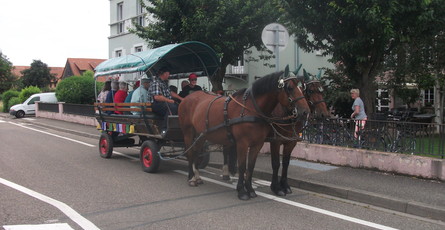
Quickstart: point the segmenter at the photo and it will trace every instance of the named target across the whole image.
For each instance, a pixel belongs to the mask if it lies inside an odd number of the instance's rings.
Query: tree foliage
[[[24,87],[33,86],[35,86],[41,88],[47,87],[51,82],[55,80],[55,75],[50,73],[50,69],[46,64],[39,60],[33,60],[29,69],[23,70],[21,73],[23,74],[22,81]]]
[[[321,50],[326,55],[331,55],[334,63],[338,62],[344,65],[344,73],[361,92],[361,96],[365,103],[366,110],[370,112],[374,111],[375,97],[375,77],[381,73],[384,58],[402,44],[411,44],[415,41],[433,36],[444,17],[444,5],[442,0],[393,0],[389,1],[373,0],[358,0],[354,1],[344,0],[334,0],[330,1],[320,0],[284,0],[283,8],[287,13],[287,25],[291,32],[295,34],[300,47],[307,51]]]
[[[212,83],[214,91],[222,89],[222,81],[225,74],[226,67],[232,62],[242,55],[245,50],[252,47],[260,48],[262,46],[261,35],[264,26],[277,20],[280,14],[276,7],[275,1],[267,0],[227,0],[223,1],[205,0],[190,0],[186,1],[178,0],[147,0],[151,3],[146,5],[148,16],[153,18],[148,25],[144,27],[138,26],[132,31],[140,37],[146,40],[150,46],[155,47],[173,43],[178,43],[186,41],[200,41],[205,43],[214,49],[220,55],[221,67],[216,76],[210,79]]]
[[[22,103],[32,95],[34,94],[41,93],[41,89],[35,86],[30,86],[21,90],[19,96],[20,103]]]
[[[15,90],[6,90],[2,95],[3,108],[3,112],[8,112],[10,107],[11,107],[10,102],[11,98],[17,97],[18,99],[19,93],[19,92]]]
[[[2,52],[0,52],[0,93],[2,93],[12,88],[13,85],[16,80],[16,78],[12,73],[12,68],[13,68],[12,64],[5,55],[4,56]]]
[[[62,101],[67,103],[80,104],[90,104],[94,103],[95,99],[95,91],[94,86],[95,84],[93,76],[95,74],[91,71],[86,71],[80,76],[73,76],[66,78],[59,83],[56,88],[56,96],[58,101]]]

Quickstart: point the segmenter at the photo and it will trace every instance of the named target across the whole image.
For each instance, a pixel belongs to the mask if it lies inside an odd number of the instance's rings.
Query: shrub
[[[22,90],[19,95],[20,103],[22,103],[32,95],[37,93],[41,93],[41,91],[38,87],[34,86],[29,86],[29,87],[22,89]]]
[[[8,105],[8,110],[14,105],[19,104],[23,103],[22,102],[19,97],[13,97],[11,98],[10,99]]]
[[[2,95],[3,103],[3,107],[2,111],[4,112],[8,112],[10,107],[9,104],[9,100],[13,97],[17,97],[19,96],[19,92],[15,90],[7,90],[9,91],[5,91]]]
[[[84,76],[75,76],[69,77],[63,80],[57,85],[56,90],[56,96],[58,101],[62,101],[67,103],[80,104],[91,104],[95,102],[94,78],[85,73]]]

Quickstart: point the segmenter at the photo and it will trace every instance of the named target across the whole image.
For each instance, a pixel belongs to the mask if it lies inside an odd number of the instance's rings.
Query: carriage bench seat
[[[143,118],[145,114],[145,118],[150,119],[163,119],[163,118],[152,113],[151,103],[94,103],[95,110],[99,110],[101,114],[107,116],[105,111],[106,112],[113,111],[111,112],[118,111],[125,113],[123,114],[112,114],[108,115],[109,116],[117,116],[131,118]],[[142,114],[140,114],[134,115],[129,112],[138,112]]]

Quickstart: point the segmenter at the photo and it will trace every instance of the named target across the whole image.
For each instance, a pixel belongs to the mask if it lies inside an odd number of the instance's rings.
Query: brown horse
[[[184,135],[185,146],[188,151],[187,156],[189,163],[189,186],[196,186],[202,182],[197,167],[198,152],[206,140],[212,143],[221,144],[229,147],[235,144],[239,177],[237,188],[239,200],[247,200],[257,196],[252,186],[252,175],[258,154],[271,128],[271,113],[277,104],[282,105],[286,111],[292,111],[296,116],[307,117],[310,110],[301,88],[301,82],[294,77],[288,77],[289,73],[282,71],[265,76],[258,80],[248,89],[241,90],[229,97],[218,96],[199,91],[187,96],[181,103],[179,107],[179,122]]]
[[[279,133],[275,133],[270,142],[271,161],[273,170],[272,181],[270,187],[271,189],[276,195],[281,196],[292,193],[291,189],[287,182],[288,168],[290,161],[290,157],[293,150],[297,143],[299,133],[302,131],[303,126],[303,122],[299,121],[296,121],[285,124],[274,124],[274,130]],[[326,103],[323,98],[323,88],[319,80],[321,72],[316,76],[309,74],[303,69],[304,74],[305,84],[304,94],[310,106],[311,114],[316,118],[326,118],[330,116]],[[272,113],[273,116],[281,117],[287,113],[279,106],[277,106]],[[280,161],[279,157],[281,144],[283,145],[282,168],[281,180],[278,179],[278,173],[280,165]]]

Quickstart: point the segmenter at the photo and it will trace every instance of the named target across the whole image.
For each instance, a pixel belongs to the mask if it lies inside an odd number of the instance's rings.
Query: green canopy
[[[168,67],[171,74],[198,72],[202,71],[202,74],[210,77],[213,76],[218,69],[220,64],[217,56],[214,50],[204,43],[193,41],[183,43],[167,45],[157,48],[128,55],[110,59],[99,64],[95,69],[95,77],[100,76],[118,74],[140,72],[149,72],[153,75],[159,69],[163,67]]]

